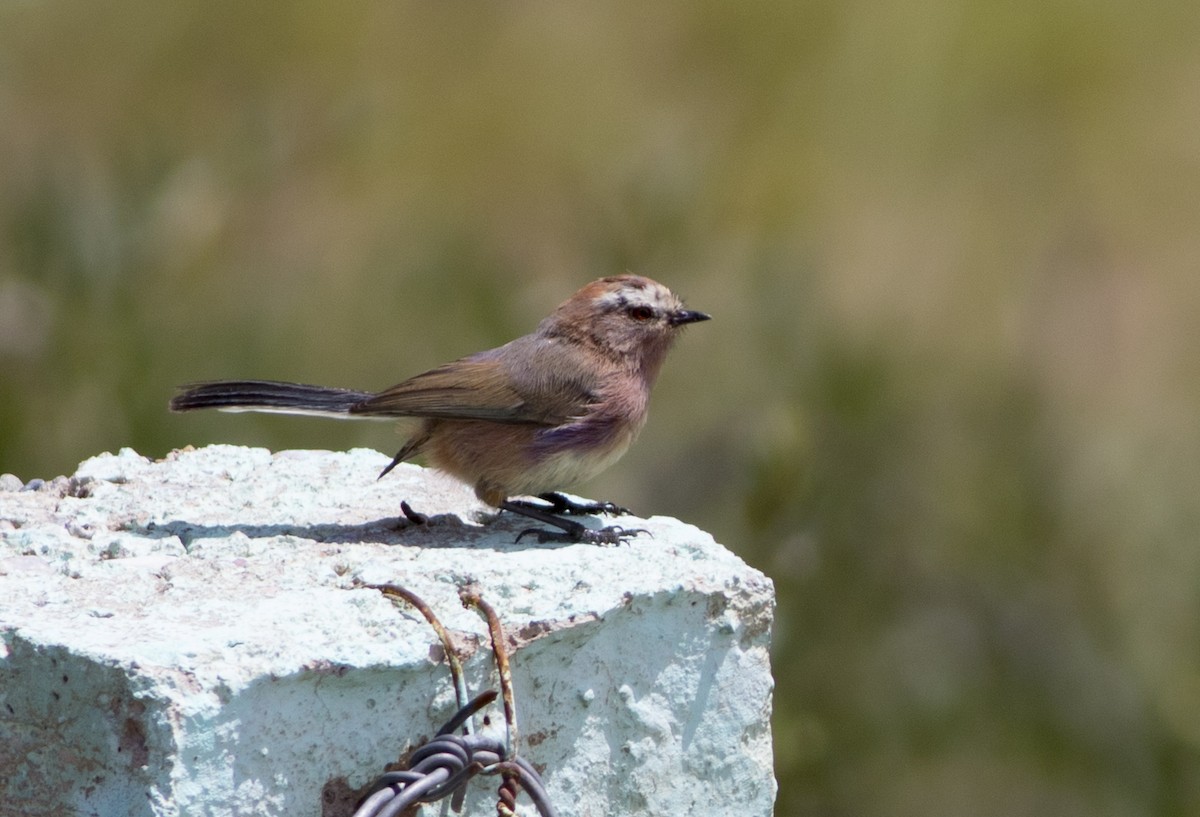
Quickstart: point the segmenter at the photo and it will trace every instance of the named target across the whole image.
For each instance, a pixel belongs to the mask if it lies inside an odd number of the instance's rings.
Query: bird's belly
[[[623,455],[636,436],[641,424],[621,424],[604,434],[568,435],[555,436],[544,428],[526,425],[504,425],[479,421],[455,421],[437,421],[426,451],[430,464],[472,485],[482,500],[493,505],[506,498],[519,495],[533,495],[567,488],[594,476],[607,468]]]
[[[618,439],[603,448],[594,448],[585,450],[571,449],[545,456],[526,473],[523,483],[514,487],[512,493],[533,495],[568,488],[578,483],[583,482],[601,473],[623,456],[632,441],[632,435],[623,439]]]

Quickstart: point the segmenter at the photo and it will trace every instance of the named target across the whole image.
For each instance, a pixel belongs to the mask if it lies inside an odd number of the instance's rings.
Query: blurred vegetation
[[[0,471],[48,478],[99,452],[129,445],[148,455],[215,441],[282,447],[398,447],[387,427],[248,416],[168,415],[164,404],[178,382],[215,377],[266,377],[373,388],[527,331],[555,304],[591,278],[631,269],[666,282],[716,319],[689,332],[665,370],[643,440],[619,466],[581,491],[703,525],[778,583],[776,737],[781,815],[1187,815],[1200,813],[1200,274],[1200,16],[1193,2],[885,2],[582,4],[64,3],[36,0],[0,6]]]

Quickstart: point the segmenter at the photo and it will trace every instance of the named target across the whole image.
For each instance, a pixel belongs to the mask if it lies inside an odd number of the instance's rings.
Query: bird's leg
[[[571,515],[584,515],[601,513],[615,516],[632,514],[629,509],[609,501],[591,502],[577,502],[558,492],[547,492],[539,495],[539,498],[551,504],[553,513]]]
[[[519,501],[505,500],[498,506],[503,510],[525,516],[559,530],[549,530],[538,528],[529,528],[522,531],[517,537],[517,541],[527,535],[536,536],[539,543],[558,542],[602,544],[608,545],[619,544],[626,538],[633,538],[639,533],[648,532],[642,529],[626,529],[619,526],[611,526],[600,529],[591,529],[576,521],[562,518],[550,510]]]
[[[537,495],[539,499],[549,503],[549,508],[523,500],[510,500],[515,504],[560,515],[591,515],[595,514],[624,515],[632,514],[629,509],[609,501],[595,502],[577,502],[558,492],[548,492]]]

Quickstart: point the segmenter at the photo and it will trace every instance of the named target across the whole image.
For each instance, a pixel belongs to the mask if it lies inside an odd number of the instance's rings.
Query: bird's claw
[[[592,512],[602,513],[614,516],[631,515],[633,512],[628,508],[609,501],[602,501],[593,503],[587,506],[592,509]]]
[[[521,531],[516,538],[517,543],[527,535],[535,536],[540,545],[552,542],[593,544],[610,546],[622,544],[625,540],[634,538],[641,533],[650,533],[646,529],[636,528],[626,528],[619,526],[610,526],[598,529],[591,529],[580,525],[569,530],[555,530],[532,527]]]

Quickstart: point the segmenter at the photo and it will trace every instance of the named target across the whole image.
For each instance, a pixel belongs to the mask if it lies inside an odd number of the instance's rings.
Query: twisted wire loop
[[[421,803],[433,802],[452,795],[451,805],[456,812],[460,811],[466,783],[476,775],[501,775],[503,779],[498,791],[497,814],[501,817],[514,817],[517,793],[523,789],[543,817],[559,817],[536,770],[515,752],[517,731],[508,659],[503,644],[503,635],[494,611],[481,600],[477,592],[470,591],[470,602],[464,596],[464,603],[479,610],[488,620],[494,654],[500,671],[507,731],[505,740],[478,734],[471,727],[471,716],[498,698],[495,690],[486,690],[465,703],[465,686],[458,661],[450,660],[460,707],[434,737],[417,748],[411,755],[405,770],[386,772],[374,782],[352,817],[394,817]],[[409,591],[394,585],[376,586],[392,599],[401,598],[419,609],[431,623],[446,647],[447,656],[453,656],[453,647],[444,629],[425,603]]]

